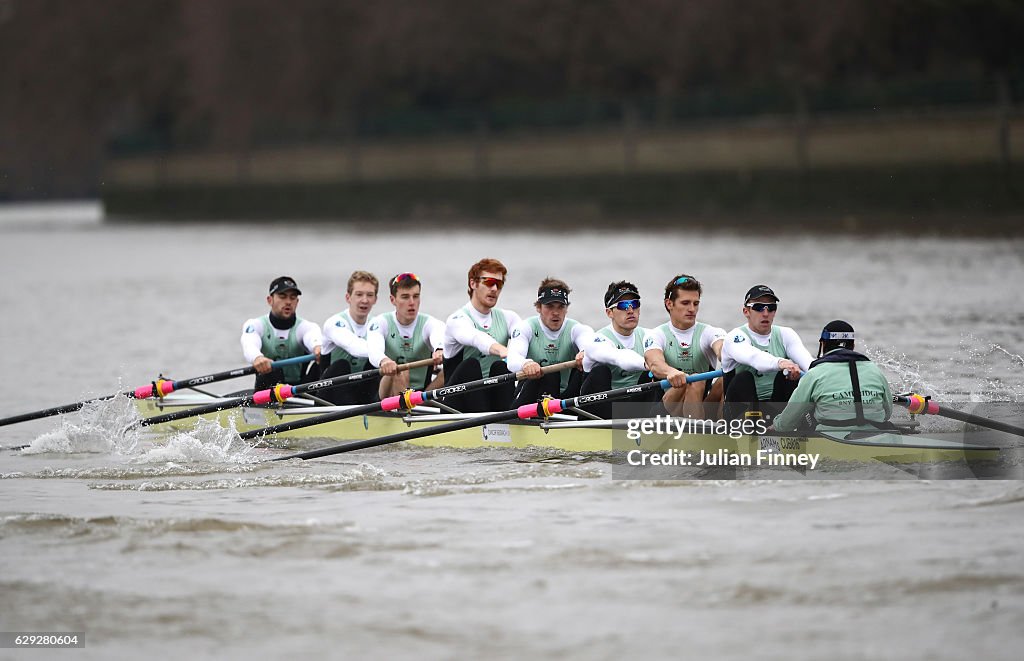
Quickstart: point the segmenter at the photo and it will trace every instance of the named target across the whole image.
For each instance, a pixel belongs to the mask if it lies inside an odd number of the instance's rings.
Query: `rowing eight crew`
[[[257,390],[282,382],[294,384],[379,368],[379,376],[318,393],[333,404],[365,404],[403,391],[458,384],[520,371],[527,378],[486,389],[475,389],[446,399],[445,403],[463,412],[497,411],[537,401],[546,395],[564,399],[666,378],[673,387],[663,394],[639,394],[632,400],[657,404],[656,412],[705,418],[725,400],[724,415],[733,419],[759,411],[772,416],[779,431],[815,428],[873,429],[886,426],[891,410],[891,395],[885,377],[866,357],[853,351],[855,331],[844,321],[831,322],[822,332],[817,361],[813,360],[794,329],[774,324],[780,298],[767,285],[756,285],[745,294],[742,312],[747,322],[730,332],[696,320],[703,288],[693,275],[680,274],[666,284],[663,303],[669,320],[652,330],[640,326],[641,297],[637,287],[628,281],[612,282],[603,296],[608,325],[596,330],[568,316],[570,287],[560,279],[544,278],[534,305],[537,314],[526,319],[498,304],[508,270],[500,261],[488,258],[476,262],[467,273],[468,302],[443,321],[419,311],[422,282],[414,273],[399,273],[388,282],[393,311],[369,318],[378,296],[378,278],[365,271],[355,271],[349,279],[345,298],[349,307],[331,317],[320,327],[295,315],[301,292],[293,279],[283,275],[270,283],[267,314],[244,323],[241,341],[244,356],[257,370]],[[271,370],[271,361],[312,353],[317,359],[307,373],[299,365]],[[725,378],[686,385],[685,376],[722,367]],[[443,370],[437,377],[426,367],[400,372],[397,365],[427,358]],[[541,366],[575,360],[577,369],[542,374]],[[603,418],[613,417],[610,402],[588,405],[588,411]]]

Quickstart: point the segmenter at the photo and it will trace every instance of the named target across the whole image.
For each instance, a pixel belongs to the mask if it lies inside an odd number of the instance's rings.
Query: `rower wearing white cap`
[[[294,385],[304,382],[306,366],[300,364],[288,365],[282,368],[272,368],[271,362],[312,353],[319,360],[321,353],[322,336],[319,327],[314,323],[300,318],[295,314],[301,293],[294,279],[288,276],[281,276],[271,281],[266,301],[270,308],[267,315],[247,320],[242,328],[241,343],[244,359],[255,367],[257,373],[255,387],[258,391],[281,383]],[[318,371],[309,375],[314,378]]]
[[[605,313],[611,322],[584,341],[584,353],[583,368],[586,375],[581,390],[582,395],[635,385],[651,381],[644,357],[644,342],[649,330],[639,326],[641,297],[636,286],[628,280],[610,283],[605,293],[604,300]],[[586,409],[603,418],[612,418],[612,405],[608,401],[589,405]],[[661,393],[652,392],[622,399],[618,401],[654,401]]]
[[[877,365],[864,355],[855,351],[855,334],[853,326],[842,320],[834,320],[825,326],[820,337],[818,355],[792,395],[786,407],[773,421],[775,429],[782,431],[811,430],[873,430],[894,428],[888,421],[892,411],[892,396],[888,381]]]
[[[526,378],[519,382],[519,387],[513,407],[538,401],[542,395],[550,395],[562,399],[574,397],[579,394],[582,381],[583,352],[579,348],[583,340],[593,334],[592,328],[566,316],[570,304],[569,299],[570,288],[564,281],[549,277],[540,282],[535,307],[538,314],[524,320],[514,327],[508,345],[507,365],[510,372],[524,372]],[[544,375],[541,371],[542,366],[565,362],[575,359],[578,367]]]
[[[645,359],[655,378],[669,380],[673,387],[665,392],[662,399],[667,411],[675,416],[683,412],[682,403],[721,402],[723,389],[721,379],[710,382],[701,381],[686,385],[686,375],[711,371],[719,365],[725,333],[723,329],[696,320],[703,287],[692,275],[680,274],[667,283],[665,288],[664,305],[670,320],[648,333],[644,345]]]
[[[794,391],[801,374],[809,368],[812,358],[796,332],[791,328],[774,324],[779,301],[773,290],[766,285],[756,285],[747,291],[742,311],[748,322],[727,334],[722,351],[722,368],[725,373],[725,401],[740,404],[763,402],[787,402]],[[735,407],[726,407],[735,412],[740,410]]]

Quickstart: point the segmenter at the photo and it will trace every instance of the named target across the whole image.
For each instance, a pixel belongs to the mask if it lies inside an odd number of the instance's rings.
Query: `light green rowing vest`
[[[701,338],[706,326],[703,322],[695,322],[691,344],[687,346],[681,346],[672,329],[670,321],[658,327],[665,339],[664,355],[668,365],[689,374],[701,373],[710,371],[711,367],[710,363],[701,349]]]
[[[351,373],[361,372],[366,363],[367,358],[354,356],[344,349],[340,347],[336,347],[330,352],[331,364],[342,361],[349,362],[351,369]],[[354,334],[365,339],[365,331],[361,336],[357,331],[357,326],[351,318],[347,309],[342,314]]]
[[[266,357],[274,361],[306,355],[306,349],[296,336],[296,330],[303,320],[297,317],[286,338],[278,338],[268,315],[263,316],[264,332],[262,338],[261,352]],[[283,372],[285,381],[292,385],[298,384],[301,380],[304,365],[292,364],[280,368]]]
[[[772,394],[777,371],[762,373],[758,372],[749,366],[742,364],[737,364],[735,371],[740,372],[748,371],[753,373],[755,382],[758,399],[764,401],[769,400]],[[769,344],[767,346],[759,344],[753,338],[748,326],[744,325],[741,329],[750,340],[753,346],[779,358],[788,358],[784,344],[781,338],[781,334],[776,327],[772,326]]]
[[[417,315],[414,329],[410,338],[404,338],[399,330],[399,324],[395,313],[390,311],[387,315],[390,330],[385,339],[385,355],[400,364],[408,363],[431,357],[433,352],[431,346],[422,340],[422,332],[427,318],[421,314]],[[418,390],[424,387],[428,367],[418,367],[409,371],[409,384],[411,388]]]
[[[542,366],[574,360],[578,352],[576,345],[571,341],[572,329],[578,322],[571,319],[565,319],[556,340],[551,340],[544,332],[539,316],[533,316],[527,320],[533,332],[529,342],[527,357]],[[571,369],[561,370],[559,392],[564,392],[568,385]]]
[[[507,321],[502,311],[496,308],[491,310],[492,324],[488,330],[478,324],[474,316],[470,312],[467,305],[462,309],[477,329],[489,335],[498,343],[507,346],[510,336]],[[463,360],[471,358],[478,358],[482,373],[486,378],[492,365],[496,362],[502,360],[499,356],[491,355],[485,355],[472,346],[464,346],[462,354]]]
[[[612,377],[611,386],[614,389],[636,385],[639,377],[643,374],[643,371],[627,371],[613,365],[609,365]],[[632,350],[643,358],[644,350],[645,332],[642,328],[638,327],[634,330],[633,336],[635,337]],[[610,340],[619,349],[626,349],[618,340],[609,324],[597,332]]]

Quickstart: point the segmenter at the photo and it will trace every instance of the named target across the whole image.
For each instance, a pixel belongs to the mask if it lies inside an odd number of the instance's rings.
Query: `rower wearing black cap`
[[[538,314],[524,320],[514,327],[508,345],[507,365],[510,372],[525,372],[526,379],[520,381],[513,407],[538,401],[543,394],[565,399],[579,395],[582,382],[583,353],[580,348],[583,339],[593,334],[592,328],[566,316],[570,304],[569,299],[570,288],[564,281],[549,277],[540,282],[535,308]],[[542,366],[570,361],[576,359],[577,368],[543,375],[541,371]]]
[[[307,379],[303,365],[289,365],[282,368],[271,368],[271,362],[313,353],[318,361],[321,353],[322,335],[318,324],[297,317],[296,311],[301,291],[292,277],[281,276],[271,281],[266,301],[270,308],[268,315],[247,320],[243,326],[241,340],[243,354],[246,360],[255,367],[257,373],[255,387],[258,391],[281,383],[296,385]],[[317,371],[308,373],[308,378],[315,378]]]
[[[583,367],[586,374],[581,390],[582,395],[635,385],[652,380],[644,360],[644,342],[649,331],[639,326],[640,314],[640,295],[636,286],[628,281],[610,283],[605,293],[604,300],[605,313],[611,322],[585,340]],[[608,401],[583,407],[602,418],[612,418],[612,406]],[[653,401],[660,397],[660,392],[652,392],[617,401]]]
[[[780,300],[768,285],[755,285],[746,292],[742,311],[748,322],[728,333],[723,345],[722,368],[725,373],[725,401],[735,405],[726,407],[728,416],[735,418],[746,405],[761,402],[787,402],[794,391],[801,374],[809,368],[812,358],[796,332],[791,328],[773,324]]]
[[[800,381],[786,407],[772,422],[778,431],[811,430],[873,430],[894,428],[888,423],[892,410],[892,397],[888,381],[879,368],[864,355],[853,350],[855,345],[855,330],[847,321],[835,320],[825,326],[820,337],[818,357]]]

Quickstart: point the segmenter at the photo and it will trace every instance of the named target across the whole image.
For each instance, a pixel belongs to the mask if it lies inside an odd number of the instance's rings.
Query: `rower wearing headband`
[[[894,428],[888,421],[892,411],[892,396],[888,382],[879,368],[864,355],[853,350],[855,345],[855,331],[847,321],[835,320],[825,326],[820,337],[818,358],[810,364],[810,368],[800,381],[787,406],[774,420],[774,428],[780,431],[811,430],[873,430]]]
[[[801,374],[809,368],[812,358],[796,332],[791,328],[773,324],[780,300],[767,285],[756,285],[747,291],[742,311],[748,322],[727,334],[722,351],[722,368],[725,373],[725,396],[727,416],[731,418],[741,417],[750,406],[767,413],[782,407],[760,407],[759,402],[787,402],[796,387]]]
[[[644,358],[644,341],[650,331],[639,326],[641,297],[636,286],[628,281],[610,283],[605,293],[604,300],[605,313],[611,322],[585,340],[583,367],[586,376],[580,391],[582,395],[631,386],[651,381]],[[603,418],[612,418],[612,405],[607,401],[585,407],[589,411]],[[652,391],[617,401],[654,401],[660,397],[660,393]]]
[[[472,265],[467,276],[468,303],[451,314],[446,321],[444,348],[444,370],[446,386],[476,381],[485,377],[499,376],[508,372],[504,360],[507,356],[507,344],[510,338],[510,330],[522,320],[516,312],[496,307],[506,280],[507,269],[500,261],[487,257]],[[463,412],[477,412],[507,410],[514,399],[514,383],[510,381],[497,387],[478,389],[445,399],[445,403]]]
[[[583,339],[593,334],[593,328],[567,317],[570,288],[564,281],[549,277],[540,282],[535,308],[538,314],[523,321],[513,328],[508,346],[507,366],[510,372],[525,372],[526,378],[520,381],[513,407],[538,401],[542,395],[550,395],[564,400],[579,395],[582,381],[583,352],[579,349]],[[570,361],[575,359],[578,367],[544,375],[541,371],[542,366]]]

